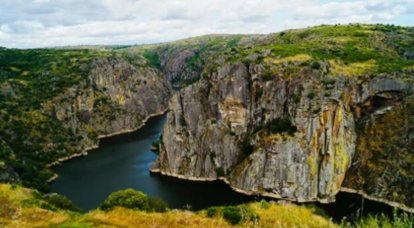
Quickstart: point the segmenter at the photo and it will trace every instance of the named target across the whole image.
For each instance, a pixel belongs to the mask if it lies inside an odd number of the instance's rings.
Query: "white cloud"
[[[37,47],[88,44],[129,44],[168,41],[181,38],[212,33],[267,33],[274,32],[289,28],[295,28],[321,24],[348,23],[360,22],[365,23],[399,23],[402,17],[411,18],[411,26],[414,21],[414,16],[409,15],[414,12],[414,0],[398,0],[394,1],[378,0],[350,0],[342,1],[292,0],[288,1],[276,0],[212,0],[206,1],[184,0],[39,0],[2,0],[0,8],[0,46],[15,47]]]

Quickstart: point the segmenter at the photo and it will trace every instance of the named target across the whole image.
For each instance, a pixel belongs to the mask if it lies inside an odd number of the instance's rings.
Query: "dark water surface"
[[[98,207],[107,197],[111,192],[127,188],[132,188],[142,191],[148,195],[160,197],[168,203],[171,208],[188,208],[187,205],[196,210],[218,205],[233,205],[253,201],[254,197],[241,194],[234,191],[221,181],[209,182],[197,182],[178,179],[149,173],[149,167],[156,158],[156,154],[150,150],[152,142],[159,139],[166,117],[166,115],[151,118],[144,127],[137,131],[132,133],[116,136],[101,140],[100,148],[90,151],[89,155],[70,160],[59,166],[55,167],[55,171],[59,174],[59,178],[51,184],[51,190],[68,197],[79,207],[86,211]],[[316,204],[325,211],[325,213],[336,221],[340,221],[345,216],[349,219],[353,220],[362,215],[370,213],[376,214],[383,213],[390,215],[393,208],[383,204],[368,200],[363,200],[358,194],[338,193],[336,203],[326,204]]]
[[[63,165],[55,167],[55,171],[59,174],[59,178],[51,183],[51,190],[60,194],[65,195],[74,202],[74,204],[84,210],[94,209],[102,203],[110,193],[121,189],[132,188],[142,191],[148,195],[160,197],[168,203],[171,208],[183,208],[190,204],[192,209],[200,209],[215,205],[238,204],[252,200],[252,198],[233,191],[225,184],[219,181],[211,182],[193,182],[149,173],[149,168],[151,164],[156,158],[156,154],[150,150],[152,142],[159,139],[166,117],[166,115],[151,118],[144,127],[137,131],[132,133],[116,136],[101,140],[100,147],[89,152],[88,156],[84,156],[64,162]]]

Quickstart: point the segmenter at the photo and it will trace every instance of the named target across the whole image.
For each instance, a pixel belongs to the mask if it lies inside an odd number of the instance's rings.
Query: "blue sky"
[[[346,0],[342,1],[316,0],[291,0],[287,1],[277,0],[132,0],[1,0],[0,9],[0,46],[24,48],[59,46],[89,44],[132,44],[149,43],[169,41],[194,36],[215,33],[270,33],[293,28],[299,28],[322,24],[379,23],[414,26],[414,0],[397,0],[393,1],[377,0]]]

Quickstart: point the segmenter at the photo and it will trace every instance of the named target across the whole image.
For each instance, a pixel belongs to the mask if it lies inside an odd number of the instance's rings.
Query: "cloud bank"
[[[401,25],[414,26],[414,0],[397,0],[393,1],[379,0],[348,0],[342,1],[292,0],[288,1],[276,0],[211,0],[207,1],[189,0],[2,0],[0,7],[0,46],[24,48],[59,46],[89,44],[134,44],[163,42],[188,37],[214,33],[241,33],[245,34],[278,32],[285,29],[305,27],[319,24],[374,23],[389,23]]]

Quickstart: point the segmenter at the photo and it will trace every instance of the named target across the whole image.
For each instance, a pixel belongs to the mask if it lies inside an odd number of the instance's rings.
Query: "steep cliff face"
[[[347,188],[346,191],[358,190],[366,193],[370,196],[380,200],[386,200],[394,202],[404,203],[409,207],[414,208],[414,178],[413,174],[414,162],[414,97],[410,95],[406,97],[402,94],[393,99],[391,105],[389,102],[389,94],[383,94],[383,96],[376,99],[371,105],[378,105],[382,103],[383,107],[376,111],[366,115],[366,117],[357,122],[358,127],[356,131],[358,136],[356,147],[357,152],[353,160],[353,164],[347,173],[343,186]],[[392,89],[388,91],[396,92],[397,90]]]
[[[97,139],[106,136],[132,131],[141,126],[148,117],[165,112],[167,108],[169,99],[172,93],[168,81],[164,80],[157,70],[149,67],[135,67],[124,60],[117,58],[95,60],[91,65],[91,70],[87,80],[77,85],[66,90],[63,94],[59,95],[50,101],[44,103],[43,107],[45,111],[63,123],[64,127],[69,129],[77,135],[81,141],[77,147],[72,149],[79,152],[89,147],[93,147],[97,146]]]
[[[264,36],[262,35],[206,35],[203,36],[185,39],[169,43],[144,47],[143,50],[138,48],[138,52],[143,52],[143,54],[153,65],[158,67],[175,88],[181,88],[193,83],[200,79],[205,69],[215,64],[222,65],[228,56],[235,52],[235,48],[246,45],[256,38]],[[131,49],[127,49],[127,51],[131,51]]]
[[[221,178],[225,180],[234,188],[242,192],[287,199],[301,202],[308,201],[330,201],[340,189],[354,156],[357,143],[356,125],[366,121],[370,113],[387,112],[392,102],[375,104],[377,99],[392,101],[403,99],[414,92],[412,80],[400,79],[390,76],[377,77],[373,79],[366,77],[352,78],[344,76],[333,76],[328,73],[327,67],[328,63],[321,63],[322,69],[314,69],[309,66],[300,67],[293,77],[282,72],[269,76],[262,64],[233,63],[222,67],[197,83],[184,89],[173,97],[170,103],[170,110],[162,139],[160,155],[151,171],[189,179],[210,180]]]
[[[153,115],[160,114],[166,110],[172,91],[170,83],[166,81],[159,70],[150,66],[141,55],[128,56],[108,50],[99,51],[93,50],[57,50],[51,49],[21,50],[7,49],[0,52],[0,155],[1,166],[0,171],[0,181],[12,181],[21,179],[23,185],[32,187],[42,190],[47,190],[47,180],[53,177],[53,172],[47,167],[60,161],[83,154],[88,149],[98,146],[98,139],[102,137],[134,130],[142,126],[147,118]]]
[[[96,145],[99,137],[133,130],[140,126],[147,117],[165,110],[172,92],[168,81],[181,90],[169,101],[170,108],[160,147],[160,155],[151,170],[188,179],[208,180],[223,179],[239,191],[299,201],[330,201],[343,186],[366,192],[371,196],[402,203],[414,207],[413,192],[414,179],[413,110],[413,84],[414,64],[412,56],[414,44],[414,28],[383,25],[349,25],[345,26],[319,26],[267,35],[215,35],[192,38],[164,44],[127,47],[117,50],[18,50],[0,49],[0,158],[9,179],[17,172],[22,176],[23,184],[41,189],[52,174],[45,165],[74,155]]]

